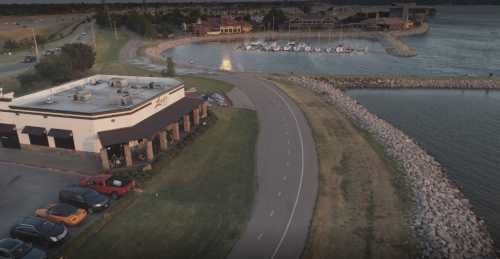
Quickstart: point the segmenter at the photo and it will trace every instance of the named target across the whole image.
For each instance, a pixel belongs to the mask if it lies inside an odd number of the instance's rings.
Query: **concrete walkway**
[[[62,171],[75,174],[82,175],[97,174],[101,169],[101,165],[99,159],[96,157],[88,154],[77,153],[32,151],[23,149],[14,149],[0,148],[0,164],[21,165],[39,168],[43,168]]]

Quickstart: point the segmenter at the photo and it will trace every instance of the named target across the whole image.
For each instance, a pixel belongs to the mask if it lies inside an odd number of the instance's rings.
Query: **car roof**
[[[50,212],[54,214],[63,215],[69,215],[76,211],[78,209],[68,204],[60,203],[57,204],[49,208]]]
[[[77,186],[68,186],[70,187],[66,187],[62,189],[62,191],[66,191],[80,194],[83,194],[89,191],[91,189]]]
[[[0,249],[5,249],[9,251],[11,251],[16,248],[20,245],[24,243],[23,242],[19,240],[10,238],[5,238],[0,240]]]
[[[46,221],[42,219],[37,217],[32,217],[28,216],[30,217],[23,217],[19,219],[17,223],[20,224],[30,225],[35,226],[39,226],[45,222]]]

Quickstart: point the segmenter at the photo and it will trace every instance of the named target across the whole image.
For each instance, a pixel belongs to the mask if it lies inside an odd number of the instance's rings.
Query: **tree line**
[[[53,84],[61,83],[84,76],[90,68],[94,65],[96,52],[89,46],[81,43],[72,43],[62,46],[60,54],[43,57],[35,66],[34,71],[29,71],[19,75],[17,78],[23,87],[26,88],[36,87],[38,83],[47,82]]]

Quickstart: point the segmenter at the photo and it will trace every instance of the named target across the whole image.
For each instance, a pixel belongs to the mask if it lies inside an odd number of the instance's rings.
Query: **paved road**
[[[23,216],[33,216],[36,209],[58,200],[58,191],[65,186],[78,183],[79,176],[71,174],[56,172],[46,169],[6,164],[0,161],[0,239],[7,236],[10,226],[15,223],[16,219]]]
[[[259,135],[257,145],[257,167],[258,188],[256,194],[256,201],[246,230],[231,252],[228,258],[255,258],[264,259],[285,258],[290,259],[299,258],[304,248],[313,211],[318,187],[318,167],[314,143],[311,131],[301,111],[287,95],[281,91],[270,82],[260,79],[255,74],[223,74],[215,77],[233,84],[243,91],[254,103],[258,114],[259,122]]]
[[[57,47],[61,47],[65,44],[70,43],[78,43],[78,42],[90,44],[92,42],[91,27],[90,23],[85,23],[81,25],[71,34],[62,39],[52,42],[48,43],[44,48],[40,47],[40,56],[44,49],[48,49]],[[36,64],[32,63],[20,63],[24,57],[20,55],[18,63],[7,63],[1,64],[0,60],[0,76],[6,76],[18,74],[27,70],[31,68]],[[81,33],[86,32],[87,36],[81,38]],[[24,51],[25,55],[31,55],[30,51]]]

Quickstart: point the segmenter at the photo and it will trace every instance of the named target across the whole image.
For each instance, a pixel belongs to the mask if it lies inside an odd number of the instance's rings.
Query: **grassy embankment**
[[[385,157],[383,149],[368,135],[356,127],[332,106],[323,101],[321,97],[306,89],[298,87],[287,81],[278,80],[278,85],[296,101],[304,112],[312,128],[320,163],[320,189],[304,258],[413,258],[415,254],[415,246],[407,222],[409,206],[408,195],[397,172],[396,164]]]
[[[65,250],[64,258],[224,258],[238,239],[246,224],[252,203],[255,185],[254,172],[254,148],[257,131],[256,113],[250,111],[227,109],[216,110],[218,122],[171,159],[163,158],[154,166],[152,179],[144,183],[144,192],[133,194],[120,201],[113,207],[109,216],[91,226],[80,235],[71,240]]]

